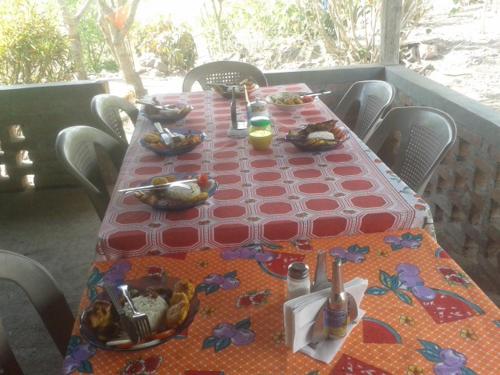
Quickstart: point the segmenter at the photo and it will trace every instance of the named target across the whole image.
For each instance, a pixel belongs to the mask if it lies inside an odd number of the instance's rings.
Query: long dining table
[[[155,95],[160,103],[187,103],[195,108],[184,120],[168,127],[204,131],[207,139],[193,151],[176,157],[158,156],[141,145],[140,140],[155,128],[146,116],[140,116],[123,162],[111,200],[99,231],[97,249],[100,259],[110,259],[191,251],[202,248],[238,246],[257,241],[306,241],[312,239],[422,227],[427,219],[428,205],[400,179],[353,133],[346,127],[349,137],[341,146],[328,152],[316,153],[303,152],[283,140],[287,132],[302,125],[334,119],[345,126],[320,99],[297,110],[282,110],[272,105],[268,106],[275,133],[271,149],[264,151],[254,151],[246,139],[235,139],[227,137],[230,126],[230,101],[211,91],[189,93]],[[148,183],[152,177],[173,174],[188,176],[206,172],[219,183],[218,191],[205,204],[180,212],[156,211],[133,196],[117,192],[118,189],[133,187]],[[305,83],[261,88],[251,93],[251,98],[264,97],[281,91],[310,92]]]
[[[469,375],[498,373],[500,358],[500,310],[422,227],[426,219],[428,208],[424,201],[410,189],[353,134],[337,149],[322,153],[304,153],[282,140],[287,131],[298,126],[338,118],[319,100],[296,111],[282,111],[269,106],[275,132],[272,148],[266,152],[253,151],[246,141],[226,137],[230,122],[228,101],[211,92],[157,95],[161,103],[181,102],[193,105],[196,110],[175,126],[207,132],[207,140],[192,152],[171,158],[157,156],[139,145],[140,139],[154,128],[149,120],[142,115],[135,130],[99,233],[96,261],[92,264],[62,368],[62,374],[266,375],[270,374],[315,375],[367,374],[378,375]],[[343,257],[345,281],[359,277],[368,280],[368,286],[359,308],[367,311],[330,363],[323,363],[302,353],[293,353],[285,344],[283,305],[286,299],[286,278],[288,265],[295,261],[306,262],[314,275],[318,251],[327,251],[329,274],[333,257]],[[175,280],[189,281],[196,291],[186,323],[168,334],[139,344],[148,347],[110,347],[89,330],[87,316],[101,302],[110,303],[104,285],[161,285],[153,291],[158,294]],[[120,194],[117,190],[147,183],[152,177],[173,174],[208,173],[219,182],[219,190],[205,204],[180,212],[155,211],[133,196]],[[309,91],[304,84],[261,88],[252,95],[261,97],[281,91]]]

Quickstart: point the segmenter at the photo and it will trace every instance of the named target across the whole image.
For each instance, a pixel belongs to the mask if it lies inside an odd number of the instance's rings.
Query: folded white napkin
[[[310,344],[313,338],[313,327],[318,313],[327,300],[330,293],[330,288],[324,289],[317,292],[305,295],[285,302],[284,307],[285,344],[291,348],[294,353],[300,351],[314,358],[327,363],[331,362],[337,352],[342,346],[347,337],[363,316],[365,312],[359,308],[361,301],[368,286],[368,280],[359,278],[356,278],[344,284],[345,290],[353,296],[358,307],[358,316],[355,321],[350,323],[347,329],[346,338],[335,340],[324,340],[318,343]]]

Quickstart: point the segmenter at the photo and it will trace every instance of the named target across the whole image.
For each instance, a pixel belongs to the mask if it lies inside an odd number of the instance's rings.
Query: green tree
[[[47,6],[43,7],[34,0],[3,0],[2,6],[0,10],[0,82],[6,84],[37,83],[42,82],[70,80],[73,69],[71,62],[68,39],[60,32],[56,10]]]

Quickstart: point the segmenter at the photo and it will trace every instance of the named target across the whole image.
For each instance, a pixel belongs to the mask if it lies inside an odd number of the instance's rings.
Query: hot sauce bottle
[[[347,294],[344,290],[344,285],[342,273],[342,260],[338,257],[333,263],[333,272],[331,294],[324,310],[324,323],[325,337],[333,340],[341,338],[346,335],[348,320],[348,299]]]

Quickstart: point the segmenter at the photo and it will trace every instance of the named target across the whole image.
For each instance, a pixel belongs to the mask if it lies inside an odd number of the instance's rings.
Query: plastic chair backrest
[[[102,174],[105,172],[103,166],[109,160],[104,160],[103,155],[110,160],[116,170],[119,170],[122,161],[126,150],[124,144],[119,142],[114,138],[100,130],[86,126],[73,126],[62,130],[58,135],[56,141],[56,152],[60,161],[64,164],[68,172],[77,178],[89,197],[93,204],[99,217],[103,219],[110,197],[108,191],[106,177]]]
[[[417,193],[422,194],[433,173],[455,142],[457,130],[454,120],[446,113],[434,108],[426,107],[399,107],[390,110],[373,133],[367,144],[374,152],[378,154],[405,183]],[[392,150],[384,149],[396,133],[399,133],[399,147],[393,155],[393,162],[388,161],[382,154],[388,155]]]
[[[199,82],[203,90],[209,90],[210,88],[209,84],[218,83],[222,83],[229,84],[238,83],[245,79],[249,78],[260,86],[267,86],[267,80],[264,74],[256,67],[247,63],[235,61],[216,61],[196,67],[189,72],[184,79],[183,84],[183,92],[190,92],[192,87],[195,82]]]
[[[109,130],[108,133],[116,138],[121,142],[128,144],[124,129],[120,111],[124,111],[129,117],[134,125],[137,120],[138,114],[138,109],[128,101],[120,97],[108,94],[100,94],[95,96],[94,96],[91,102],[91,110],[98,118],[104,126],[104,128]]]
[[[56,282],[50,274],[42,265],[35,261],[22,255],[4,250],[0,250],[0,279],[12,281],[25,291],[30,300],[37,311],[62,356],[65,355],[66,349],[71,333],[74,322],[74,318],[65,298],[62,292]],[[11,374],[23,374],[17,362],[7,341],[7,337],[0,321],[0,373]]]
[[[375,123],[391,105],[395,96],[395,89],[390,83],[383,81],[373,80],[355,82],[348,90],[337,106],[334,112],[358,137],[365,141]]]

